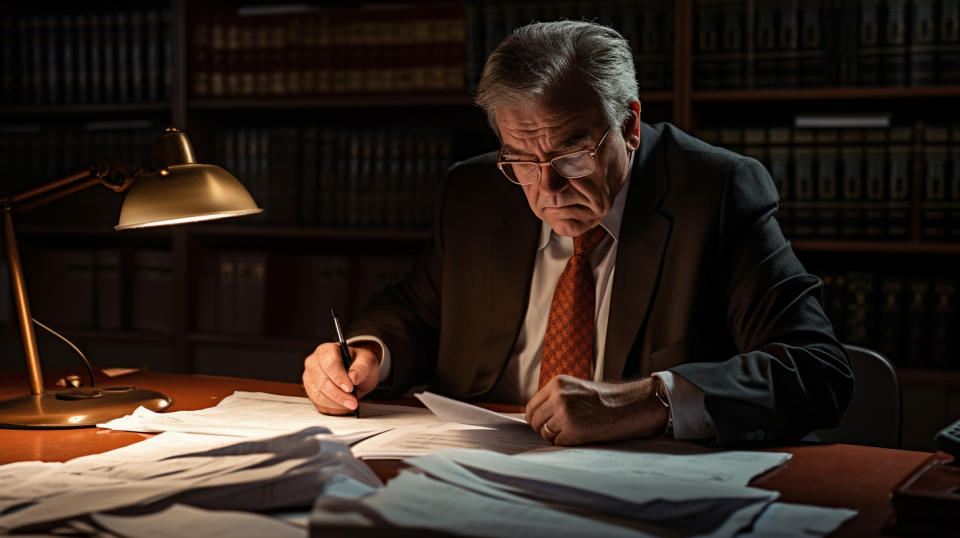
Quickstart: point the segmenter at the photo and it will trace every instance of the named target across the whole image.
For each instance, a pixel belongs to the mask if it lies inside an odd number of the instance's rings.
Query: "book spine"
[[[117,102],[117,76],[116,71],[117,67],[115,54],[116,54],[115,44],[116,38],[116,18],[111,14],[107,13],[102,15],[101,20],[101,26],[102,36],[101,40],[102,52],[102,102],[109,103]]]
[[[89,18],[85,15],[79,14],[74,17],[74,26],[75,30],[74,39],[76,54],[76,99],[78,103],[87,103],[90,99],[90,59],[89,36],[90,31],[89,24]]]
[[[129,23],[130,17],[128,13],[122,12],[115,13],[115,32],[114,36],[116,51],[115,77],[116,91],[116,102],[125,103],[130,101],[130,53],[128,37],[129,33]]]
[[[930,299],[931,293],[931,282],[924,278],[913,278],[908,281],[907,324],[905,348],[906,352],[903,366],[912,367],[925,367],[930,365],[929,356],[930,343],[929,339],[931,323],[930,315],[931,311]]]
[[[798,2],[788,0],[780,3],[778,37],[779,55],[777,85],[781,87],[795,87],[799,85],[799,33],[800,27]]]
[[[96,290],[95,294],[96,324],[100,329],[113,330],[119,330],[123,328],[122,324],[123,320],[121,258],[120,251],[113,249],[100,249],[95,251],[95,282]]]
[[[950,85],[960,84],[960,0],[940,0],[939,35],[936,63],[937,69],[937,79],[939,84]]]
[[[167,102],[172,101],[173,95],[173,46],[172,15],[170,9],[164,9],[160,11],[161,19],[161,38],[160,42],[162,45],[162,78],[160,82],[162,89],[162,99]]]
[[[699,0],[696,5],[695,28],[696,41],[693,70],[696,88],[707,89],[714,89],[720,87],[719,60],[723,57],[720,53],[720,35],[718,17],[719,0]]]
[[[903,86],[907,84],[907,0],[887,0],[885,4],[886,9],[883,30],[881,57],[881,73],[880,82],[885,85],[892,86]]]
[[[820,141],[816,151],[816,169],[817,173],[816,184],[816,235],[821,238],[834,238],[839,236],[839,221],[840,213],[839,208],[840,196],[837,178],[838,149],[833,140]]]
[[[144,44],[145,48],[145,98],[148,102],[155,103],[161,102],[162,86],[161,50],[162,45],[161,40],[160,14],[159,10],[151,10],[146,13],[144,22],[145,32]]]
[[[936,83],[936,53],[937,49],[935,11],[936,4],[935,0],[913,0],[911,4],[912,16],[912,30],[910,34],[909,57],[909,82],[911,86],[926,86]]]
[[[878,351],[888,358],[897,366],[903,365],[905,361],[905,351],[904,347],[905,341],[903,329],[906,325],[906,313],[905,302],[907,297],[903,278],[895,277],[887,277],[880,280],[879,332]]]
[[[813,237],[816,233],[816,188],[814,174],[814,147],[806,144],[812,144],[812,140],[796,140],[796,145],[793,149],[793,195],[794,205],[792,209],[793,215],[793,232],[796,237]],[[797,130],[796,135],[807,134]]]
[[[864,152],[866,163],[864,180],[864,231],[867,239],[883,239],[886,233],[886,213],[887,191],[886,187],[887,167],[887,154],[885,144],[885,137],[883,137],[883,145],[874,140],[866,146]]]
[[[929,137],[931,128],[927,128],[928,139],[925,145],[925,170],[923,188],[923,203],[922,207],[923,237],[930,240],[943,241],[947,239],[950,226],[949,213],[949,206],[947,202],[947,163],[948,149],[943,140],[933,142]]]
[[[59,28],[62,79],[61,86],[61,102],[65,104],[74,104],[77,92],[76,91],[77,73],[75,41],[76,29],[74,18],[70,15],[60,15],[56,20]]]
[[[46,80],[47,85],[46,90],[47,96],[45,102],[52,104],[60,104],[62,97],[61,79],[62,77],[61,69],[63,68],[61,55],[60,44],[62,40],[62,28],[60,19],[53,15],[47,15],[44,20],[45,47],[47,55],[46,62],[46,67],[47,71]]]
[[[318,194],[317,190],[318,182],[318,156],[319,144],[317,127],[307,127],[302,130],[300,147],[301,167],[300,172],[299,223],[304,226],[311,226],[317,224]]]
[[[956,343],[956,331],[959,325],[957,303],[957,282],[951,279],[939,278],[934,281],[932,293],[932,321],[931,334],[929,338],[930,346],[930,366],[937,368],[949,368],[955,366],[958,347]]]
[[[237,288],[236,283],[237,275],[235,255],[231,253],[220,253],[219,258],[219,281],[220,287],[219,298],[220,302],[219,309],[220,318],[219,323],[220,332],[226,334],[233,334],[237,332],[238,326],[237,297]]]
[[[863,147],[859,145],[847,145],[841,149],[842,178],[841,193],[840,234],[843,238],[852,239],[862,239],[865,234],[864,191],[864,176]]]
[[[128,15],[128,47],[130,78],[130,101],[136,103],[145,102],[144,58],[145,44],[148,32],[144,25],[145,14],[135,10]]]
[[[889,157],[889,172],[887,219],[887,238],[903,240],[910,237],[912,178],[912,148],[910,144],[912,140],[910,127],[896,127],[891,130],[891,144],[888,151]]]
[[[800,50],[798,54],[798,70],[799,84],[804,87],[813,87],[822,86],[825,82],[830,81],[825,63],[825,27],[823,14],[826,8],[821,1],[808,0],[800,3]]]
[[[860,10],[858,59],[857,64],[857,77],[856,82],[864,86],[876,86],[880,84],[880,45],[881,41],[880,8],[880,0],[862,0]]]

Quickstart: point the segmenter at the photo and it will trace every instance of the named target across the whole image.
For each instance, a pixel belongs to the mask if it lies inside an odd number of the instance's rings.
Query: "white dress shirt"
[[[524,320],[506,368],[488,396],[492,401],[515,402],[526,402],[538,391],[542,345],[555,286],[574,250],[572,238],[557,235],[547,223],[543,221],[532,277],[529,300]],[[611,210],[602,220],[600,225],[607,231],[607,235],[591,253],[590,260],[596,284],[595,326],[593,380],[599,382],[603,380],[605,343],[620,230],[627,192],[631,181],[633,159],[631,155],[630,170],[624,184],[614,199]],[[703,393],[686,379],[669,371],[653,373],[662,380],[669,400],[673,423],[673,436],[679,439],[690,439],[714,436],[714,425],[705,408]],[[380,339],[359,335],[349,341],[376,340],[383,348],[380,377],[381,384],[388,378],[391,365],[389,349]]]

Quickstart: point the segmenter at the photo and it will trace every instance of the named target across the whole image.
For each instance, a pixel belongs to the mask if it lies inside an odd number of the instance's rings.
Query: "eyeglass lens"
[[[574,179],[586,176],[593,172],[595,167],[595,162],[589,151],[585,150],[559,157],[551,161],[551,165],[558,174],[569,179]],[[502,167],[508,178],[515,182],[522,184],[530,184],[538,182],[540,178],[540,166],[534,163],[524,162],[515,163],[503,162]]]

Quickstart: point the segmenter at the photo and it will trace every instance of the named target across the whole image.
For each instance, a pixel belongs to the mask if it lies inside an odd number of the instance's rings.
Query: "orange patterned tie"
[[[574,251],[558,281],[554,293],[543,343],[539,385],[540,389],[557,375],[567,375],[590,380],[594,345],[595,280],[589,258],[591,252],[605,236],[605,230],[598,226],[574,238]]]

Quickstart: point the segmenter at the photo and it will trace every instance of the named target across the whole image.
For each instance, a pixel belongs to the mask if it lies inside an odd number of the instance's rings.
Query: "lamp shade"
[[[237,179],[221,167],[214,165],[192,163],[167,166],[165,170],[139,178],[126,194],[115,230],[122,230],[169,225],[254,214],[262,212],[249,193]]]

